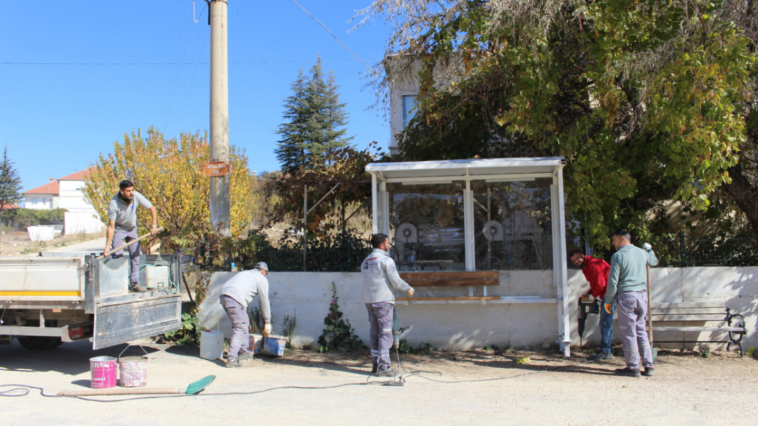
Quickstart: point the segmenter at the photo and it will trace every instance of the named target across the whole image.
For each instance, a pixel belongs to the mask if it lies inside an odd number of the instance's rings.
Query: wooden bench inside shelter
[[[427,297],[397,297],[396,301],[409,302],[414,300],[435,301],[443,302],[448,301],[489,301],[501,300],[501,296],[487,296],[487,287],[500,285],[499,271],[462,271],[458,272],[429,272],[399,273],[400,277],[413,287],[469,287],[469,296]],[[483,287],[483,296],[473,296],[474,287]]]
[[[733,312],[724,301],[720,301],[714,302],[652,304],[651,313],[653,328],[654,343],[727,343],[727,352],[733,343],[738,346],[742,357],[743,351],[741,342],[746,333],[745,321],[742,315]],[[698,337],[703,332],[720,333],[726,333],[721,340],[703,340]],[[671,333],[676,333],[682,339],[671,339]],[[698,338],[693,339],[687,338],[694,333]],[[658,333],[665,333],[666,335],[662,340]]]

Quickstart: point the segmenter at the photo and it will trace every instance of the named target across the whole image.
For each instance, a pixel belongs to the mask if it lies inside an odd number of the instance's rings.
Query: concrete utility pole
[[[209,5],[211,32],[211,62],[210,131],[210,156],[211,161],[229,162],[229,125],[228,102],[228,59],[227,36],[227,0],[210,0]],[[211,222],[219,231],[221,236],[230,237],[230,175],[215,177],[210,177],[210,210]]]

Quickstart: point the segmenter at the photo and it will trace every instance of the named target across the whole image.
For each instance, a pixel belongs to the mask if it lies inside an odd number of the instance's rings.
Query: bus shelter
[[[478,304],[501,303],[547,303],[556,305],[558,317],[558,339],[567,357],[570,353],[569,313],[567,295],[567,263],[563,179],[562,170],[566,161],[561,157],[542,157],[383,163],[372,163],[365,168],[372,178],[373,232],[388,234],[392,244],[391,253],[404,279],[426,278],[426,282],[444,285],[446,277],[454,277],[458,286],[463,279],[468,284],[469,297],[414,298],[400,303],[465,303]],[[500,276],[496,271],[551,270],[555,297],[488,295],[486,277]],[[483,285],[483,296],[473,296],[477,278]]]

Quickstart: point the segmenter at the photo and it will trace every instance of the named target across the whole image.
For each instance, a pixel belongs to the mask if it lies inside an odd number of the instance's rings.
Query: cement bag
[[[216,272],[212,274],[205,298],[200,305],[197,317],[199,321],[200,329],[217,330],[223,331],[228,339],[231,335],[231,323],[219,300],[221,289],[226,282],[237,274],[233,272]]]

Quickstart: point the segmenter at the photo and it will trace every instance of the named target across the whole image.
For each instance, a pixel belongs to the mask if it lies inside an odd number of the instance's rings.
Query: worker
[[[151,234],[155,236],[158,232],[156,208],[143,195],[134,190],[134,184],[128,180],[122,180],[119,185],[119,191],[111,200],[107,212],[109,223],[107,230],[107,238],[103,256],[107,257],[111,254],[111,250],[139,238],[138,234],[137,211],[139,206],[150,210],[152,217],[152,223]],[[138,242],[129,246],[131,265],[130,290],[134,292],[144,292],[145,288],[141,287],[139,281],[139,271],[140,243]],[[123,249],[113,253],[113,258],[123,258]]]
[[[371,239],[373,251],[363,262],[361,267],[365,299],[370,325],[370,346],[372,361],[372,374],[381,377],[395,377],[398,373],[391,368],[390,349],[393,344],[393,320],[395,299],[392,289],[393,287],[406,292],[411,298],[415,291],[411,286],[400,278],[394,261],[389,255],[390,243],[386,234],[374,234]]]
[[[260,262],[255,265],[253,270],[242,271],[238,273],[223,285],[220,294],[220,301],[232,323],[232,334],[229,346],[226,367],[230,368],[245,367],[253,357],[249,347],[249,334],[250,322],[247,310],[249,304],[255,296],[259,296],[261,313],[265,323],[262,335],[269,337],[271,330],[271,313],[269,297],[269,284],[266,277],[269,273],[267,263]]]
[[[658,260],[654,253],[650,244],[644,243],[644,250],[631,244],[631,236],[625,228],[614,232],[612,243],[617,252],[612,255],[606,293],[604,299],[604,311],[610,315],[614,299],[617,305],[619,327],[621,331],[626,368],[615,370],[615,374],[636,377],[654,375],[653,357],[646,329],[645,317],[648,310],[647,295],[647,266],[657,266]],[[640,371],[640,350],[642,354],[641,364],[645,369],[644,373]]]
[[[602,300],[605,295],[610,266],[605,260],[592,257],[577,250],[571,252],[570,259],[575,266],[580,267],[586,279],[590,285],[590,289],[586,294],[591,296],[597,301]],[[616,307],[615,300],[612,302],[611,313],[607,313],[604,309],[601,310],[599,323],[601,336],[600,351],[596,354],[589,357],[590,360],[596,361],[609,360],[613,358],[611,353],[613,336],[612,333],[612,321]]]

